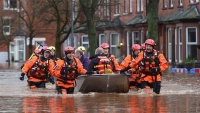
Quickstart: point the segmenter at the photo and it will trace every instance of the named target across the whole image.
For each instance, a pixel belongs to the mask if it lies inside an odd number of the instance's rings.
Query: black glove
[[[24,79],[25,73],[21,73],[21,75],[20,80],[23,81]]]
[[[120,74],[124,73],[124,72],[129,70],[131,67],[129,66],[125,68],[121,70],[120,69]]]
[[[138,81],[140,78],[141,77],[137,77],[136,76],[135,81]]]
[[[86,75],[90,75],[95,73],[92,71],[88,71],[87,70]]]
[[[49,82],[53,84],[55,84],[54,79],[52,76],[49,76]]]
[[[60,72],[61,75],[65,75],[66,73],[66,72],[65,68],[62,68]]]
[[[152,68],[151,71],[152,73],[156,73],[160,72],[160,68]]]

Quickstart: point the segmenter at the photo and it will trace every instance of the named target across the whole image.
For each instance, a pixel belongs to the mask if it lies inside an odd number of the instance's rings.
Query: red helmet
[[[100,46],[103,48],[109,48],[110,47],[108,43],[104,43]]]
[[[141,47],[139,44],[135,44],[132,46],[132,50],[135,51],[142,49],[141,48]]]
[[[42,49],[42,53],[46,52],[50,52],[49,48],[47,47],[49,46],[43,46]]]
[[[154,41],[155,40],[149,39],[148,38],[145,42],[145,46],[146,44],[154,46],[156,45]]]
[[[72,46],[68,46],[64,49],[65,53],[66,54],[67,54],[75,50],[74,49]]]
[[[145,50],[145,44],[144,42],[141,46],[141,49]]]
[[[35,49],[34,52],[36,54],[40,54],[41,50],[42,49]]]

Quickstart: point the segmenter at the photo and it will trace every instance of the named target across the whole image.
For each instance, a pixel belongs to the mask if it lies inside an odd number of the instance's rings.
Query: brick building
[[[200,7],[199,0],[160,0],[159,5],[159,20],[158,24],[159,42],[158,46],[160,51],[165,55],[170,62],[174,62],[178,63],[182,62],[187,58],[192,58],[200,60],[200,50],[197,48],[200,43],[199,37],[200,25],[199,23],[200,19],[199,9]],[[115,54],[118,59],[122,58],[130,53],[130,47],[135,43],[142,44],[146,39],[147,34],[146,11],[146,5],[148,0],[115,0],[114,5],[110,5],[112,0],[104,0],[103,7],[102,5],[98,7],[97,14],[102,21],[97,23],[96,29],[97,31],[96,37],[98,44],[98,46],[105,42],[109,43],[111,47],[110,49],[111,53]],[[22,30],[18,29],[17,35],[13,35],[13,43],[9,46],[12,48],[10,52],[14,58],[9,58],[14,60],[12,61],[23,61],[27,59],[26,52],[28,44],[27,37]],[[86,46],[84,47],[89,48],[89,44],[87,34],[85,34],[85,25],[79,27],[79,28],[75,30],[74,39],[70,38],[63,44],[63,48],[67,45],[73,45],[75,48],[81,45]],[[44,35],[39,35],[34,38],[33,45],[37,46],[36,42],[45,43],[49,45],[53,45],[55,39],[53,34],[42,34]],[[5,8],[5,3],[10,4],[18,0],[2,0],[0,3],[1,6],[4,6],[3,11],[18,11],[17,8],[10,8],[12,7]],[[5,52],[7,48],[3,47],[0,50],[0,56],[1,58],[1,53]],[[88,56],[90,54],[87,52]]]
[[[188,58],[193,59],[200,60],[200,50],[197,48],[200,43],[200,38],[199,31],[200,26],[199,22],[200,20],[199,15],[200,17],[199,9],[200,7],[199,0],[160,0],[159,5],[159,13],[158,32],[159,42],[157,45],[159,49],[167,58],[169,62],[178,63],[184,62],[183,61]],[[109,6],[111,0],[104,0],[104,7],[99,8],[99,13],[98,11],[99,16],[105,20],[105,21],[97,24],[97,40],[99,45],[105,42],[109,43],[111,47],[111,53],[115,54],[117,58],[125,56],[129,54],[130,48],[134,43],[142,44],[146,39],[147,33],[148,33],[147,29],[146,16],[146,5],[148,0],[116,0],[114,6]],[[87,47],[86,45],[87,43],[83,41],[88,35],[83,35],[80,42]],[[120,44],[124,44],[121,47]],[[102,9],[104,11],[101,13]]]

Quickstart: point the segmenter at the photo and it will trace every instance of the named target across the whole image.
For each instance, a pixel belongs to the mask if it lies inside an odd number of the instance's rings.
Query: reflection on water
[[[55,90],[55,86],[51,84],[47,84],[47,89],[42,89],[30,90],[27,86],[26,80],[22,82],[18,79],[21,73],[16,71],[11,72],[5,71],[0,73],[0,112],[24,112],[28,113],[49,112],[58,113],[62,112],[73,113],[131,113],[190,113],[196,113],[200,112],[200,100],[199,95],[200,89],[199,85],[200,75],[187,75],[179,74],[175,75],[168,73],[170,74],[163,75],[163,81],[162,85],[161,94],[158,95],[154,94],[141,94],[135,91],[131,91],[125,94],[121,93],[122,94],[105,94],[93,93],[85,94],[77,93],[79,94],[62,95],[58,95]]]

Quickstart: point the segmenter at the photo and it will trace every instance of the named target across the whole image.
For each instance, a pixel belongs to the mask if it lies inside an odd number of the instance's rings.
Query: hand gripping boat
[[[75,93],[79,92],[84,93],[94,92],[103,93],[128,93],[129,89],[129,81],[127,76],[123,74],[94,74],[92,75],[86,76],[82,75],[77,78],[76,81]]]

